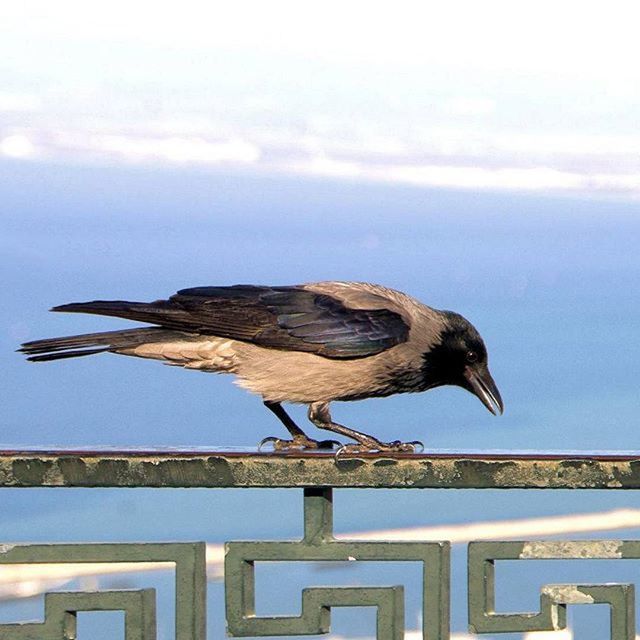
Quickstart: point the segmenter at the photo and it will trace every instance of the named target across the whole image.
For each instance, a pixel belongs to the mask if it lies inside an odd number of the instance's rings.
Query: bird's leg
[[[319,428],[329,430],[357,441],[358,444],[348,444],[341,448],[338,452],[351,453],[360,453],[372,451],[397,452],[415,452],[422,444],[418,442],[403,443],[399,441],[389,442],[382,442],[371,436],[336,423],[332,421],[328,402],[316,402],[309,405],[308,414],[309,420]]]
[[[259,447],[267,443],[272,443],[275,450],[280,451],[292,449],[332,449],[335,443],[339,446],[342,444],[334,440],[317,441],[310,438],[303,432],[287,413],[279,402],[264,401],[264,405],[276,415],[292,436],[292,440],[284,440],[273,437],[269,437],[262,440]]]

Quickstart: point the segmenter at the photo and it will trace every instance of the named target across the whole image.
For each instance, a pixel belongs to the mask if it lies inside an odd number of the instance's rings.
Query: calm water
[[[638,338],[640,259],[640,218],[637,204],[425,190],[365,184],[134,168],[124,170],[3,163],[0,167],[0,254],[4,296],[0,312],[0,346],[3,352],[2,443],[9,445],[171,445],[254,446],[264,435],[281,435],[282,429],[256,398],[235,387],[229,377],[198,374],[133,359],[104,356],[31,366],[13,351],[22,340],[126,326],[119,320],[46,313],[55,304],[100,298],[145,300],[165,297],[181,287],[212,284],[251,283],[285,284],[324,279],[370,280],[405,290],[435,307],[459,310],[477,326],[488,344],[492,370],[506,404],[505,416],[493,418],[474,397],[459,389],[439,389],[426,394],[335,405],[335,418],[385,439],[422,439],[430,449],[638,449],[640,342]],[[301,497],[296,491],[145,491],[4,490],[2,495],[1,541],[137,540],[279,538],[300,535]],[[343,531],[494,519],[640,506],[635,494],[584,492],[343,492],[337,496],[336,526]],[[407,611],[408,627],[417,627],[419,571],[399,565],[335,571],[290,567],[280,594],[263,596],[263,611],[295,612],[303,584],[406,583],[410,589]],[[622,568],[591,563],[586,577],[564,564],[531,572],[531,582],[622,580]],[[583,638],[602,638],[608,622],[598,607],[580,609],[573,624]],[[455,553],[453,630],[465,630],[463,551]],[[337,618],[336,632],[352,636],[373,634],[373,616],[344,611]],[[537,585],[523,595],[504,590],[498,605],[505,610],[537,609]],[[1,622],[41,616],[38,600],[0,607]],[[223,638],[221,586],[212,584],[210,638]],[[115,630],[122,620],[107,616]],[[158,579],[159,586],[167,592],[167,580]],[[262,585],[273,575],[265,570]],[[301,408],[292,412],[303,421]]]

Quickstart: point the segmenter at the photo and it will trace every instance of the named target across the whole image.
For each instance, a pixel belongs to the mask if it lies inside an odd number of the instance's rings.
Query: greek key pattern
[[[42,545],[2,545],[0,564],[95,563],[171,563],[175,565],[176,606],[175,611],[175,640],[205,640],[206,618],[206,563],[204,543],[139,544],[64,544]],[[156,640],[155,589],[112,591],[59,593],[46,593],[44,623],[30,623],[0,624],[0,640],[70,640],[76,638],[76,618],[79,611],[123,611],[125,615],[125,640]]]
[[[423,564],[423,635],[426,640],[447,640],[449,636],[449,544],[438,542],[353,542],[334,539],[332,527],[332,499],[330,490],[310,490],[305,490],[305,519],[303,540],[296,542],[231,542],[226,544],[225,576],[226,612],[228,632],[232,636],[303,635],[324,634],[330,632],[331,607],[375,606],[377,610],[377,640],[401,640],[404,636],[404,595],[402,586],[376,587],[352,587],[312,588],[303,590],[301,616],[255,616],[255,562],[266,561],[415,561]]]
[[[0,637],[12,640],[65,640],[77,637],[76,616],[79,611],[125,611],[125,640],[156,640],[155,595],[153,588],[142,590],[105,591],[97,593],[83,593],[77,592],[45,594],[45,619],[43,623],[5,624],[0,626]]]
[[[470,629],[475,633],[509,633],[559,630],[566,628],[566,610],[568,605],[581,604],[608,604],[610,608],[610,640],[635,640],[635,593],[633,584],[549,584],[542,587],[540,595],[540,608],[539,612],[513,613],[496,613],[495,608],[495,563],[500,560],[555,560],[640,559],[640,542],[611,540],[606,541],[580,540],[573,541],[485,542],[471,542],[468,548],[468,605]]]

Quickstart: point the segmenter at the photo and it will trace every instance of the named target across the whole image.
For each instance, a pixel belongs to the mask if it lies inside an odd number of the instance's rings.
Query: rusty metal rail
[[[130,487],[293,488],[321,487],[368,488],[545,489],[640,489],[640,453],[502,453],[367,454],[337,457],[331,452],[272,453],[251,451],[195,450],[104,450],[0,450],[0,487]]]
[[[426,640],[450,640],[450,540],[367,540],[336,538],[333,533],[333,494],[335,488],[532,489],[640,489],[640,453],[445,453],[339,456],[329,452],[284,454],[251,451],[191,450],[0,450],[0,487],[105,487],[300,488],[304,507],[303,536],[301,540],[228,542],[225,546],[225,594],[227,633],[234,636],[279,636],[322,635],[330,632],[332,608],[341,607],[376,607],[376,640],[402,640],[405,636],[404,593],[402,585],[378,586],[312,587],[302,589],[300,615],[256,615],[255,564],[274,562],[414,562],[422,566],[422,637]],[[541,585],[539,611],[519,612],[496,610],[496,565],[505,561],[594,560],[640,560],[639,540],[511,540],[471,541],[468,546],[468,626],[474,634],[549,631],[566,628],[566,607],[578,604],[607,604],[610,608],[610,639],[635,640],[635,593],[633,583],[555,583]],[[169,563],[175,567],[175,640],[206,640],[206,563],[204,543],[78,544],[3,544],[0,540],[0,571],[3,565],[102,563]],[[125,640],[156,640],[156,597],[154,589],[47,593],[43,622],[0,624],[0,640],[58,640],[75,637],[77,612],[108,610],[126,611]]]

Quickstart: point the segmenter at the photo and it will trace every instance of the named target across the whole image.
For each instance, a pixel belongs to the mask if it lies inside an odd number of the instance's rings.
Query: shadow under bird
[[[154,326],[39,340],[25,343],[20,350],[28,355],[29,361],[40,362],[106,352],[159,360],[164,363],[202,371],[235,374],[239,385],[259,395],[290,433],[292,439],[266,438],[278,450],[332,447],[335,441],[316,441],[308,437],[283,409],[281,402],[307,403],[309,420],[318,427],[357,441],[342,448],[348,451],[414,451],[418,443],[386,442],[334,422],[329,411],[330,402],[358,400],[408,392],[419,392],[445,385],[457,385],[475,394],[493,415],[504,411],[501,396],[489,371],[487,351],[479,332],[463,317],[455,312],[432,309],[406,294],[379,285],[350,282],[321,282],[292,286],[210,286],[185,289],[167,299],[153,302],[99,301],[67,304],[55,307],[51,311],[85,313],[118,317],[148,323]]]

